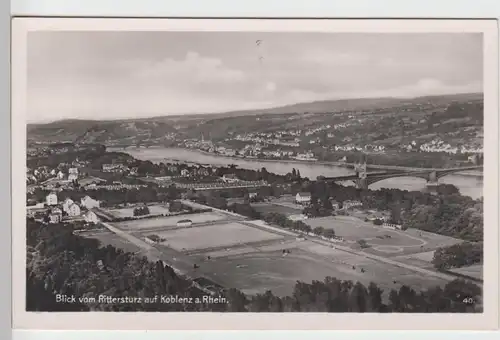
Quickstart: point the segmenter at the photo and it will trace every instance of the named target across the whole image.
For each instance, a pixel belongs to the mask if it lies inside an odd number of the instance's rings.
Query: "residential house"
[[[239,180],[235,174],[226,174],[222,176],[222,181],[226,183],[234,183],[238,181]]]
[[[84,207],[89,210],[93,208],[97,208],[100,207],[100,201],[96,200],[95,200],[89,196],[85,196],[85,197],[81,199],[81,206]]]
[[[62,213],[61,209],[57,208],[52,209],[51,213],[49,215],[49,222],[52,223],[58,223],[62,221]]]
[[[128,170],[128,167],[122,164],[117,163],[115,164],[103,164],[102,167],[102,171],[105,172],[123,172]]]
[[[475,155],[472,155],[468,157],[468,162],[475,164],[479,163],[478,162],[478,157],[475,153]]]
[[[46,196],[46,204],[49,206],[54,206],[58,204],[58,198],[56,194],[57,193],[52,192]]]
[[[59,171],[56,176],[57,176],[57,178],[61,180],[65,178],[65,174],[61,171]]]
[[[185,169],[182,169],[181,172],[181,176],[184,177],[189,177],[190,175],[189,170]]]
[[[332,202],[331,200],[332,207],[334,210],[338,210],[340,207],[339,201],[338,203],[337,201],[333,200]]]
[[[295,201],[297,204],[306,205],[310,204],[311,200],[311,194],[307,192],[300,192],[296,194],[296,197]]]
[[[68,216],[73,217],[80,216],[81,214],[81,210],[79,206],[75,203],[74,203],[70,205],[67,212]]]
[[[92,211],[88,211],[84,216],[84,220],[88,223],[94,223],[94,224],[99,222],[99,219],[97,215]]]
[[[79,171],[78,173],[78,168],[70,168],[68,171],[68,180],[73,181],[78,179]]]
[[[69,198],[66,198],[62,205],[63,209],[64,212],[68,213],[68,211],[71,205],[74,204],[74,201]]]

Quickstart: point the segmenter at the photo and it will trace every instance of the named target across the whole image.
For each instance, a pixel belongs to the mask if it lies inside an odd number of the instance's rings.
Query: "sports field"
[[[403,283],[419,290],[446,283],[445,280],[416,270],[410,266],[387,263],[376,259],[368,258],[366,254],[346,251],[337,249],[333,246],[312,240],[300,241],[293,237],[285,237],[275,233],[235,222],[223,222],[194,228],[173,229],[154,233],[167,240],[153,250],[148,251],[110,232],[101,232],[94,237],[107,244],[146,256],[153,260],[161,259],[183,270],[192,276],[204,276],[228,288],[234,287],[251,294],[272,290],[275,295],[291,295],[297,280],[308,283],[314,280],[323,280],[328,276],[343,280],[359,281],[366,285],[373,281],[383,289],[399,288]],[[291,253],[283,254],[283,249],[288,249]],[[199,264],[195,269],[192,264]],[[144,231],[143,236],[149,234]]]
[[[113,209],[106,209],[106,211],[110,213],[114,216],[118,218],[130,217],[134,217],[133,212],[135,208],[136,207],[127,207],[129,208]],[[151,215],[169,214],[170,213],[168,207],[167,207],[163,205],[152,205],[148,206]]]
[[[193,224],[202,223],[206,223],[228,219],[225,215],[213,212],[206,212],[208,213],[190,214],[180,215],[174,216],[153,218],[129,221],[113,223],[113,225],[123,230],[130,231],[140,231],[145,229],[149,229],[158,228],[158,229],[175,227],[178,221],[187,219],[191,220]]]
[[[359,281],[367,285],[372,281],[377,283],[382,288],[396,288],[403,284],[408,284],[415,288],[425,288],[444,283],[439,279],[412,272],[410,270],[373,261],[365,260],[362,265],[358,264],[353,270],[352,265],[342,265],[335,261],[319,257],[299,249],[292,249],[290,254],[284,256],[281,251],[246,254],[237,255],[218,259],[210,264],[210,269],[217,274],[217,280],[227,287],[237,288],[249,294],[262,293],[269,289],[275,294],[281,296],[292,294],[296,281],[300,281],[309,283],[314,280],[323,280],[328,276],[343,280]]]
[[[231,223],[217,224],[196,228],[186,228],[163,231],[156,234],[167,240],[162,244],[174,249],[186,251],[221,247],[219,248],[246,244],[255,242],[259,242],[283,238],[283,236],[246,225],[234,222]]]
[[[365,240],[371,247],[363,250],[376,255],[385,256],[397,256],[434,250],[440,247],[447,246],[462,242],[453,238],[413,229],[403,231],[387,229],[381,226],[377,226],[370,222],[366,222],[358,218],[350,216],[330,216],[332,217],[315,218],[304,221],[313,228],[318,227],[322,227],[326,229],[331,228],[335,231],[336,235],[343,238],[347,241],[354,244],[353,247],[356,248],[356,242],[360,240]]]
[[[404,263],[417,266],[423,268],[433,268],[432,261],[434,254],[434,250],[431,251],[418,253],[417,253],[406,255],[404,255],[393,257],[394,260]]]

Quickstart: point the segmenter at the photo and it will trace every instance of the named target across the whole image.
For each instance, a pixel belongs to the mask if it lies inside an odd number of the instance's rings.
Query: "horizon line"
[[[122,117],[101,119],[83,118],[65,118],[49,121],[38,121],[26,122],[26,125],[46,125],[60,122],[73,120],[78,121],[92,121],[99,122],[108,121],[131,120],[152,119],[156,118],[173,117],[188,116],[219,115],[235,113],[248,111],[269,110],[284,108],[291,106],[303,104],[309,104],[328,101],[336,102],[340,101],[351,100],[374,99],[397,99],[401,100],[408,99],[414,99],[428,97],[450,96],[457,95],[469,95],[480,94],[484,96],[484,91],[478,92],[468,92],[448,93],[432,95],[434,94],[414,96],[407,96],[403,97],[391,96],[363,97],[342,98],[334,99],[326,99],[293,103],[276,106],[262,108],[234,110],[217,112],[195,113],[179,113],[160,115],[156,115],[138,118],[128,117]],[[277,114],[288,114],[286,113],[274,113]]]

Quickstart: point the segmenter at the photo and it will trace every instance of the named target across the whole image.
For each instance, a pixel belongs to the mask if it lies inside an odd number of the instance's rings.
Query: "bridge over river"
[[[483,166],[475,166],[441,169],[420,169],[416,170],[411,168],[403,168],[400,170],[385,171],[368,173],[366,164],[355,167],[355,175],[328,177],[319,176],[318,179],[331,182],[353,181],[357,187],[367,189],[369,185],[387,179],[401,177],[414,177],[426,179],[428,186],[434,186],[438,185],[438,180],[443,177],[451,174],[465,171],[478,170],[483,170]]]

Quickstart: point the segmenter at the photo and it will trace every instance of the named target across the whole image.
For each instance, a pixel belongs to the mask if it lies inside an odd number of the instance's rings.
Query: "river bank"
[[[352,163],[328,161],[308,160],[286,159],[263,159],[234,155],[236,156],[228,156],[197,149],[184,148],[178,147],[168,148],[171,149],[176,149],[199,153],[204,155],[223,158],[230,160],[234,160],[234,159],[264,163],[277,162],[282,162],[292,164],[315,164],[327,166],[341,167],[343,168],[352,169],[358,164]],[[420,171],[443,170],[439,168],[432,168],[396,166],[389,165],[367,164],[367,169],[390,170],[413,171]],[[453,175],[483,177],[483,172],[476,170],[467,170],[465,171],[456,173]],[[116,148],[108,148],[114,151],[123,150],[121,151],[131,150],[166,149],[163,147],[155,146],[144,148],[138,147]],[[185,160],[178,160],[185,163]]]
[[[352,175],[355,171],[345,166],[337,166],[331,163],[318,162],[267,160],[242,158],[222,156],[190,149],[153,147],[147,148],[142,148],[131,147],[127,148],[108,148],[109,151],[114,151],[125,152],[138,159],[151,161],[156,163],[163,162],[179,162],[221,166],[237,165],[240,168],[258,171],[264,167],[270,172],[283,175],[291,172],[293,168],[300,172],[301,176],[315,179],[319,176],[332,177]],[[443,184],[451,184],[455,186],[460,190],[461,194],[469,196],[476,199],[482,197],[483,187],[483,180],[482,176],[455,173],[442,178],[438,181]],[[390,188],[412,191],[417,191],[425,189],[427,183],[424,179],[412,177],[401,177],[387,179],[370,185],[370,189],[377,190],[383,188]],[[353,182],[345,182],[344,185],[353,185]]]

